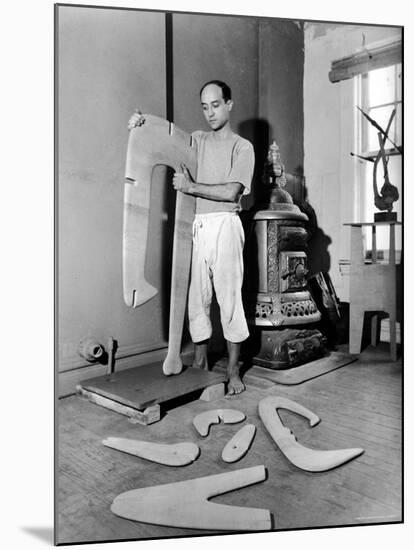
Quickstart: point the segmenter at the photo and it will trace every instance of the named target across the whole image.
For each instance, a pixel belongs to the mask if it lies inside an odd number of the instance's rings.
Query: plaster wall
[[[173,14],[174,86],[174,119],[179,126],[190,132],[196,129],[210,130],[201,111],[199,92],[202,85],[206,82],[214,79],[223,80],[231,86],[234,105],[232,112],[232,127],[234,131],[254,143],[257,120],[258,94],[258,24],[256,19],[231,16],[217,16],[189,14]],[[243,199],[243,207],[248,209],[253,202],[254,185],[252,195]]]
[[[349,153],[355,151],[356,103],[355,78],[332,84],[328,77],[332,61],[350,55],[365,45],[389,38],[401,38],[401,29],[393,28],[342,24],[306,23],[304,34],[305,56],[304,67],[304,168],[309,203],[315,213],[319,231],[318,243],[314,251],[314,258],[322,260],[314,265],[315,270],[329,271],[336,291],[342,301],[349,301],[349,282],[347,277],[341,274],[339,260],[349,260],[350,252],[349,228],[343,226],[345,222],[357,221],[358,213],[357,162]]]
[[[259,74],[259,117],[267,124],[268,142],[275,140],[279,146],[282,160],[288,173],[302,175],[303,171],[303,82],[304,60],[304,38],[302,24],[294,21],[282,21],[267,19],[262,19],[259,25],[259,45],[260,51]],[[287,191],[293,192],[292,188]]]
[[[174,14],[173,21],[174,51],[174,117],[177,124],[189,131],[199,128],[207,129],[200,107],[199,90],[203,83],[212,79],[220,79],[229,83],[232,89],[234,102],[232,114],[232,125],[234,130],[254,144],[256,159],[256,168],[252,194],[244,200],[243,206],[246,210],[254,204],[269,144],[275,138],[280,147],[283,161],[287,170],[292,173],[302,173],[303,167],[303,69],[304,63],[303,40],[303,30],[297,22],[273,19],[220,16],[205,16]]]
[[[163,298],[161,294],[138,309],[129,308],[124,304],[122,288],[122,234],[125,157],[128,137],[127,122],[135,107],[165,117],[166,92],[165,73],[164,13],[157,13],[62,6],[58,9],[57,128],[57,218],[58,226],[57,249],[58,339],[59,371],[69,371],[85,365],[77,353],[79,341],[86,336],[93,336],[105,345],[110,335],[118,340],[120,356],[165,345],[166,335],[160,304]],[[158,288],[162,288],[162,248],[152,245],[147,277]],[[151,230],[153,242],[160,242],[164,206],[160,196],[153,199],[156,212]],[[161,169],[155,174],[161,184],[164,176]],[[159,195],[162,186],[157,184],[154,188]]]

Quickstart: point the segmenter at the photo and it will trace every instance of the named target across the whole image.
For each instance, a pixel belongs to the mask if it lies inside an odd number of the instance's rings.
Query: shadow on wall
[[[317,217],[314,209],[308,200],[308,193],[307,188],[303,179],[302,190],[302,200],[297,204],[308,217],[307,230],[309,235],[307,256],[308,264],[308,280],[311,293],[322,316],[319,326],[322,333],[327,337],[328,345],[331,349],[336,349],[338,345],[348,342],[349,336],[349,314],[347,304],[340,303],[329,274],[331,267],[331,258],[328,247],[332,244],[332,239],[319,227]]]
[[[171,292],[171,274],[173,251],[173,242],[176,198],[176,192],[173,187],[172,182],[174,170],[168,166],[166,176],[166,189],[163,198],[162,212],[166,214],[165,218],[162,225],[162,258],[161,262],[162,278],[162,294],[161,298],[162,316],[162,334],[164,339],[168,342],[169,330],[170,296]]]
[[[254,205],[261,201],[261,196],[262,188],[261,184],[263,170],[270,142],[270,124],[264,119],[250,119],[240,123],[237,130],[239,135],[250,141],[253,145],[255,156],[255,165],[251,189],[251,193],[242,199],[243,212],[252,209]]]
[[[328,274],[331,267],[331,258],[328,249],[332,243],[332,239],[319,227],[317,217],[314,209],[308,200],[308,191],[303,178],[302,189],[302,200],[298,201],[297,204],[302,212],[308,216],[308,220],[306,228],[309,236],[308,241],[308,250],[307,254],[308,268],[308,278],[318,273],[323,273]]]

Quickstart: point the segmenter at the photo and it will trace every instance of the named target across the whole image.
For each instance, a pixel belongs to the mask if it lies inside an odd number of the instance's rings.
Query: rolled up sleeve
[[[234,151],[231,170],[229,176],[229,181],[240,183],[244,186],[243,195],[250,194],[251,184],[254,170],[255,160],[253,146],[245,139]]]

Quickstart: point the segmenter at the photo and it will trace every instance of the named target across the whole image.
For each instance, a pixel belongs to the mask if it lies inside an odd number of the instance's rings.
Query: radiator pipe
[[[80,341],[78,349],[78,353],[83,357],[89,362],[95,362],[100,360],[103,356],[105,351],[103,346],[98,341],[91,337],[87,337]]]

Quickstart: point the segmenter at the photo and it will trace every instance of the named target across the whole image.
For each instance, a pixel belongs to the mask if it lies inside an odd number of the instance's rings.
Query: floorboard
[[[326,526],[399,522],[402,518],[402,445],[401,362],[390,363],[386,346],[367,348],[356,362],[296,386],[277,385],[254,376],[246,376],[248,390],[239,396],[209,403],[198,400],[170,409],[159,422],[148,426],[132,424],[123,416],[93,404],[77,396],[61,399],[58,406],[57,477],[57,539],[60,544],[185,536],[210,532],[159,526],[125,520],[111,513],[110,506],[115,496],[130,489],[184,480],[264,464],[268,472],[267,481],[214,498],[219,503],[270,509],[274,519],[274,529],[279,530]],[[363,447],[364,454],[350,462],[329,472],[313,473],[301,471],[285,458],[262,425],[257,408],[260,398],[274,394],[293,399],[315,412],[322,420],[316,427],[310,428],[307,420],[289,411],[280,411],[281,418],[302,444],[317,449],[333,449],[349,447]],[[126,437],[166,443],[193,441],[202,449],[200,456],[193,464],[177,468],[159,465],[103,446],[101,440],[110,436]],[[208,436],[202,439],[191,424],[195,414],[214,408],[235,408],[243,411],[247,417],[244,423],[232,425],[213,425]],[[257,430],[251,449],[239,462],[228,464],[221,460],[222,449],[232,436],[247,422],[254,424]]]

